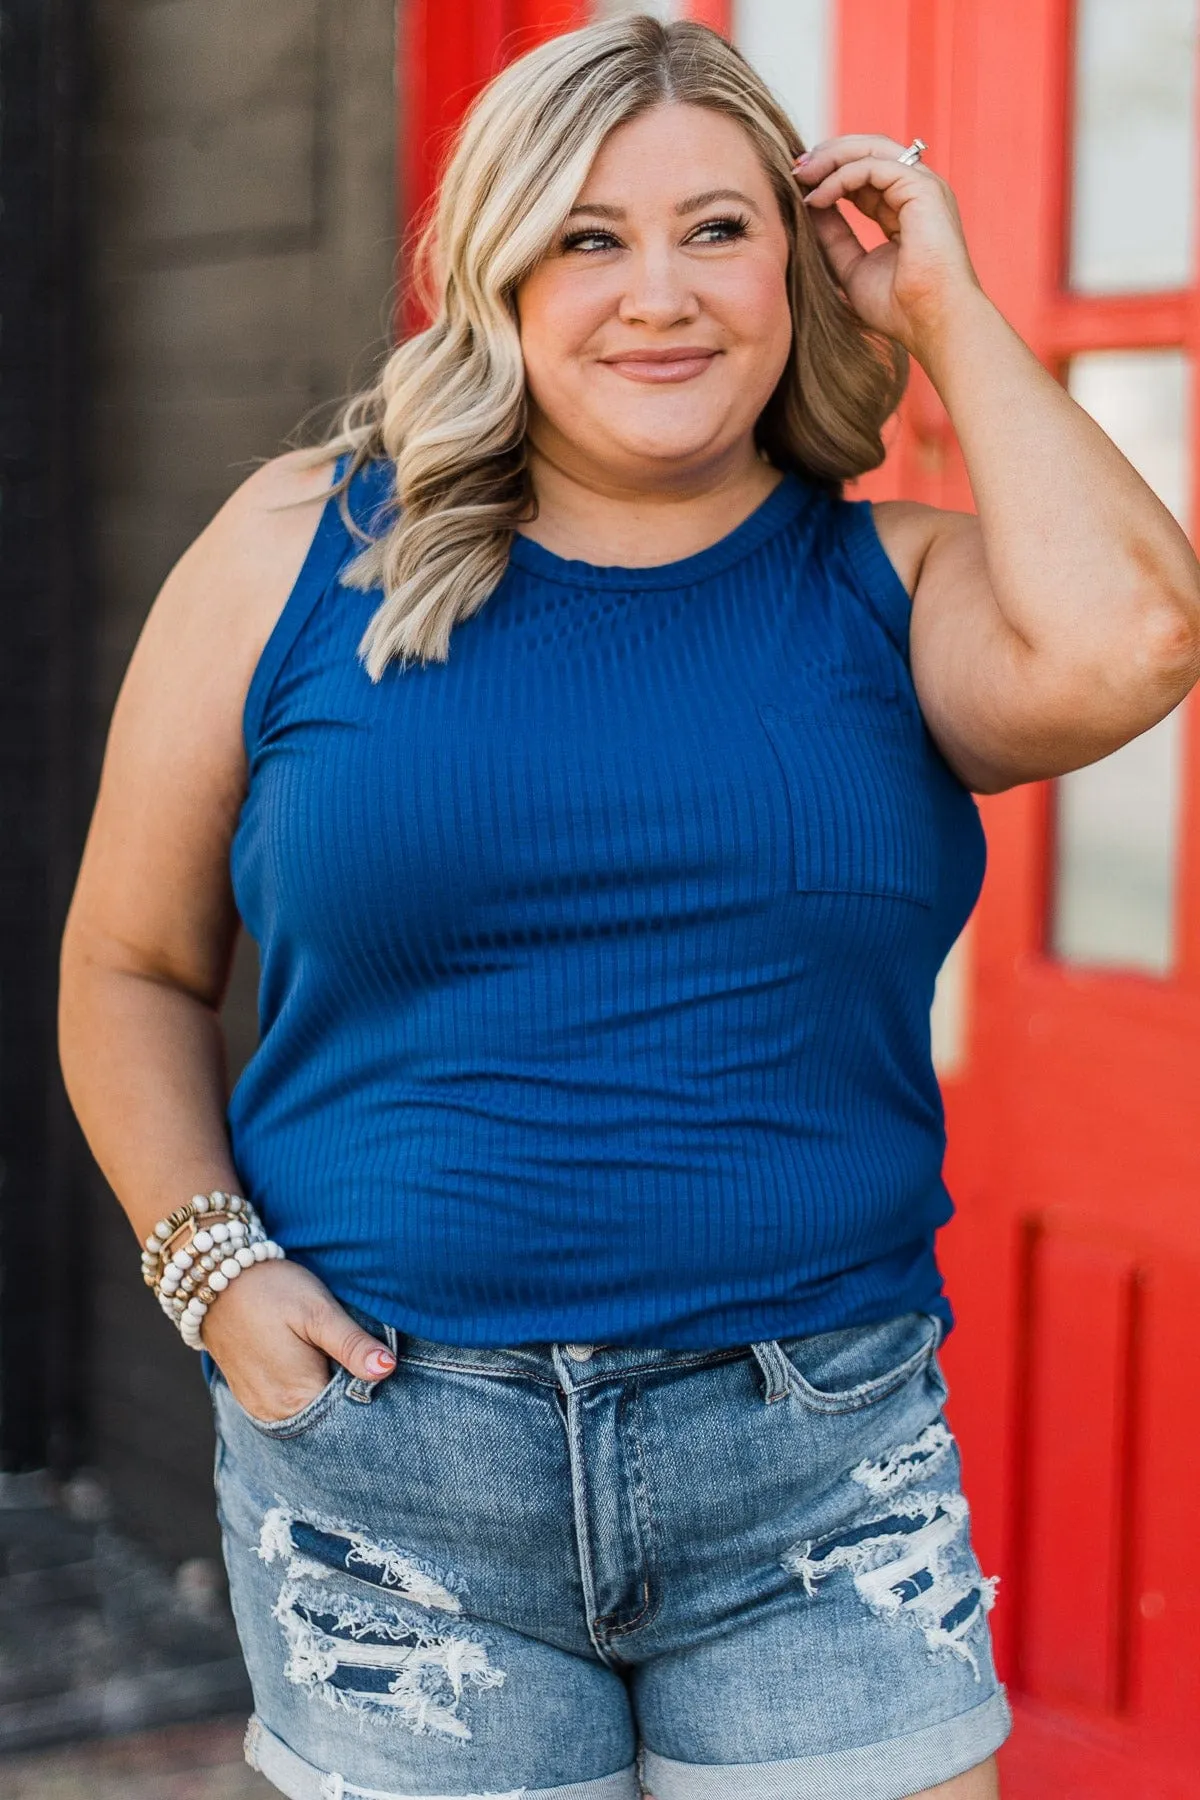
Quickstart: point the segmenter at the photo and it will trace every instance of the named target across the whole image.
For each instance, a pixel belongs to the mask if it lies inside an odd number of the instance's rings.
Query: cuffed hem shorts
[[[354,1313],[399,1355],[394,1375],[371,1385],[338,1373],[302,1413],[270,1424],[250,1418],[214,1370],[218,1501],[235,1615],[255,1695],[247,1759],[291,1800],[616,1800],[902,1800],[985,1761],[1008,1736],[1011,1715],[992,1663],[987,1617],[995,1591],[974,1557],[938,1354],[941,1322],[924,1312],[838,1332],[702,1351],[553,1343],[478,1350],[400,1334]]]

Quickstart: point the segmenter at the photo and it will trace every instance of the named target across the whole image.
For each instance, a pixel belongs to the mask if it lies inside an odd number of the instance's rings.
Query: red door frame
[[[1200,1295],[1200,1237],[1180,1224],[1183,1195],[1200,1191],[1200,1144],[1177,1124],[1150,1143],[1146,1123],[1195,1112],[1188,1067],[1200,1048],[1200,707],[1190,707],[1187,726],[1189,775],[1179,877],[1180,967],[1170,983],[1063,969],[1044,950],[1053,846],[1053,791],[1039,784],[984,801],[990,872],[971,930],[969,1038],[961,1071],[944,1081],[950,1136],[948,1172],[960,1219],[944,1236],[941,1253],[962,1323],[945,1352],[983,1562],[1005,1576],[995,1623],[1002,1667],[1015,1691],[1033,1694],[1008,1762],[1008,1793],[1040,1800],[1051,1780],[1093,1800],[1185,1800],[1200,1747],[1200,1544],[1194,1524],[1199,1413],[1188,1372]],[[1050,369],[1083,349],[1184,345],[1200,372],[1200,277],[1181,293],[1096,299],[1070,295],[1064,278],[1073,0],[838,0],[835,129],[879,129],[905,141],[919,132],[956,191],[983,286]],[[408,0],[400,44],[400,182],[405,226],[421,215],[454,126],[471,97],[511,54],[584,19],[588,0]],[[897,494],[969,510],[971,494],[946,413],[917,369],[884,466],[858,490],[877,499]],[[1128,1208],[1129,1154],[1115,1156],[1098,1120],[1096,1150],[1065,1100],[1078,1087],[1112,1104],[1111,1060],[1129,1058],[1118,1092],[1136,1167],[1156,1183],[1153,1200]],[[728,31],[732,0],[691,0],[690,15]],[[1193,457],[1193,518],[1200,522],[1200,453]]]

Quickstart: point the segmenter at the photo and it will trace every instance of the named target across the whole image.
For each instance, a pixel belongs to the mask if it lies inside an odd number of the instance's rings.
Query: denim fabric
[[[255,1695],[247,1755],[292,1800],[390,1800],[402,1796],[519,1796],[533,1800],[709,1800],[900,1800],[984,1760],[1007,1736],[1010,1714],[992,1665],[986,1614],[993,1594],[972,1553],[957,1448],[944,1421],[938,1318],[919,1311],[867,1327],[702,1351],[555,1343],[480,1350],[376,1329],[399,1350],[395,1375],[371,1386],[336,1372],[321,1395],[291,1420],[253,1421],[214,1370],[218,1496],[233,1602]]]

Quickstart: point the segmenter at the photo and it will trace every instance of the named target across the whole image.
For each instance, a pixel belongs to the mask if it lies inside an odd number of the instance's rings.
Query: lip
[[[694,379],[705,371],[721,352],[700,346],[681,345],[668,348],[633,350],[600,359],[603,365],[627,379],[650,384],[676,383]]]

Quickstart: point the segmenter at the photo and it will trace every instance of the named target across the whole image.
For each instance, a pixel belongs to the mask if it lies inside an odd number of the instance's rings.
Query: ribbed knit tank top
[[[870,509],[789,473],[742,525],[698,555],[638,570],[566,560],[518,534],[504,578],[475,616],[453,629],[448,663],[392,667],[374,684],[356,648],[380,597],[339,583],[359,547],[328,501],[300,576],[254,674],[244,712],[250,779],[231,854],[236,901],[261,954],[260,1042],[228,1110],[236,1167],[273,1234],[339,1296],[408,1333],[480,1347],[552,1340],[705,1348],[835,1329],[924,1308],[953,1323],[935,1260],[934,1235],[953,1210],[942,1179],[944,1117],[930,1053],[930,1008],[936,972],[978,897],[985,851],[976,806],[923,727],[908,664],[909,598],[877,536]],[[387,525],[393,469],[375,462],[355,476],[350,508],[368,532]]]

